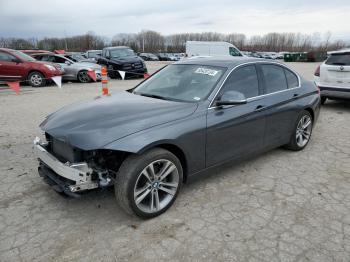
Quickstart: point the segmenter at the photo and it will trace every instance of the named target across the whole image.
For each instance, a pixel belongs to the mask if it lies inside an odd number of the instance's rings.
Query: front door
[[[215,104],[208,109],[207,118],[207,132],[206,155],[206,166],[209,167],[231,159],[235,159],[247,156],[256,152],[262,149],[265,129],[265,117],[261,111],[261,100],[258,98],[261,93],[255,64],[251,64],[237,68],[230,75],[225,82],[216,99],[219,99],[222,94],[226,91],[234,91],[242,93],[247,99],[247,103],[243,105],[215,107]]]

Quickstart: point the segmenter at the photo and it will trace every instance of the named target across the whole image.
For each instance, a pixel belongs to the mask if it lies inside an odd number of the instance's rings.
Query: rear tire
[[[124,161],[119,170],[116,178],[115,187],[115,194],[118,203],[123,210],[129,214],[136,215],[142,218],[150,218],[155,217],[165,212],[172,205],[176,198],[180,189],[183,179],[183,170],[180,162],[176,156],[170,152],[166,150],[158,148],[154,148],[141,155],[131,155]]]
[[[92,79],[91,79],[87,73],[87,71],[85,70],[81,70],[83,71],[79,71],[77,77],[78,81],[81,83],[87,83],[91,82]]]
[[[304,149],[310,141],[312,132],[313,124],[313,120],[311,115],[308,111],[304,110],[303,110],[299,115],[296,122],[294,126],[293,132],[289,143],[285,146],[288,149],[295,151],[299,151]]]
[[[321,105],[324,105],[326,103],[327,97],[321,97]]]
[[[35,72],[31,72],[28,76],[28,80],[29,84],[33,87],[42,87],[46,85],[46,80],[43,74],[37,71],[33,71]]]

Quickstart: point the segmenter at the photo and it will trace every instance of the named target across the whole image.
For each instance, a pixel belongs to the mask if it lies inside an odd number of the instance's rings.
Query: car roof
[[[339,54],[346,53],[350,53],[350,48],[346,49],[344,49],[336,51],[332,51],[328,52],[327,53],[331,55],[332,54]]]
[[[103,49],[126,49],[124,48],[132,49],[130,47],[126,46],[116,46],[112,47],[107,47]]]
[[[177,62],[174,64],[194,64],[201,65],[216,66],[220,66],[230,68],[232,68],[238,65],[253,62],[258,62],[275,63],[283,65],[282,63],[277,62],[265,59],[250,57],[245,57],[223,56],[214,56],[212,57],[194,57],[189,59],[185,59]]]
[[[13,52],[17,50],[6,48],[0,48],[1,51],[9,52]]]

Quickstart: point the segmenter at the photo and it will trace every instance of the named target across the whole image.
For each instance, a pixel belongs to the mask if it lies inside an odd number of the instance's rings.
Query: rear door
[[[14,56],[6,52],[0,51],[0,80],[2,81],[15,80],[20,80],[24,78],[25,76],[23,72],[24,67],[23,63],[17,61],[19,60]]]
[[[255,153],[262,149],[265,127],[265,117],[259,110],[261,105],[259,100],[253,99],[261,93],[259,86],[259,82],[255,65],[253,64],[240,67],[234,70],[226,80],[217,98],[226,91],[234,91],[242,93],[249,100],[246,104],[231,106],[213,107],[208,109],[207,118],[207,132],[206,155],[206,166],[208,167],[232,159],[242,158]]]
[[[320,78],[321,82],[320,85],[331,86],[343,88],[350,88],[350,51],[345,53],[336,53],[331,55],[324,64],[320,67]]]
[[[267,64],[258,64],[258,66],[260,75],[263,80],[264,94],[260,99],[263,106],[261,110],[266,117],[266,128],[264,142],[264,148],[273,148],[288,143],[292,134],[294,125],[299,112],[298,100],[301,96],[300,81],[298,76],[293,72],[283,66],[276,64]]]

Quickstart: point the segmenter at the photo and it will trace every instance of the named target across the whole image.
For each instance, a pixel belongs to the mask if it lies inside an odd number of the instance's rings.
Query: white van
[[[186,44],[186,53],[187,57],[200,56],[243,56],[243,54],[239,51],[240,50],[230,43],[224,42],[215,42],[207,41],[209,42],[201,41],[187,41]]]

